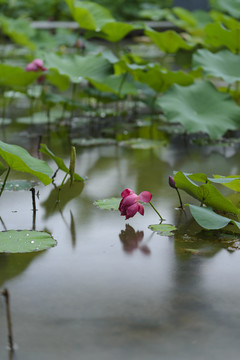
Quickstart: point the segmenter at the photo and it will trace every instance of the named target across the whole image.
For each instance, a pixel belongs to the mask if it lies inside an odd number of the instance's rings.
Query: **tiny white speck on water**
[[[34,241],[32,239],[31,244],[34,244]]]

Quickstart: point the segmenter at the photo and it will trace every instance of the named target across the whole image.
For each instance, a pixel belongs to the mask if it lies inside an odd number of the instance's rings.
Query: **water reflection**
[[[125,228],[126,229],[121,231],[119,235],[120,241],[121,241],[123,246],[123,250],[127,253],[131,253],[138,249],[139,250],[145,255],[150,255],[151,252],[148,246],[143,241],[144,235],[144,231],[135,231],[133,227],[128,224],[126,224]]]

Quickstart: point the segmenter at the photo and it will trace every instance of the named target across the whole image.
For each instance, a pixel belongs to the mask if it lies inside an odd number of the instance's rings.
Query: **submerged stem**
[[[13,353],[14,349],[13,335],[12,326],[11,316],[10,305],[10,296],[8,290],[5,288],[1,293],[1,295],[5,298],[6,310],[7,321],[8,331],[8,336],[9,348]]]
[[[164,220],[160,214],[151,202],[149,200],[149,203],[153,209],[158,215],[160,218],[161,222],[164,221]]]
[[[0,198],[5,187],[7,179],[9,175],[10,171],[10,166],[7,171],[7,173],[4,179],[0,192]]]

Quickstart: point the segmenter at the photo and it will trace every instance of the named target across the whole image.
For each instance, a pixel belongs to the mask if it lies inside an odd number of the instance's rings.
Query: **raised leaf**
[[[18,231],[14,230],[10,230],[8,231],[0,232],[0,253],[26,253],[45,250],[56,245],[57,243],[50,234],[46,233],[46,232],[23,230]]]
[[[216,139],[224,135],[227,130],[234,130],[240,127],[240,109],[228,94],[218,92],[214,86],[208,82],[202,81],[186,87],[175,85],[159,98],[159,103],[169,121],[175,123],[181,123],[186,131],[189,133],[197,133],[199,132],[208,134],[211,139]]]
[[[189,178],[189,176],[180,171],[174,175],[175,186],[179,189],[184,190],[188,194],[200,201],[200,203],[204,204],[211,207],[216,210],[232,213],[238,215],[240,211],[232,202],[225,197],[210,183],[203,184],[198,186],[194,181]]]
[[[8,144],[0,141],[0,155],[7,164],[9,168],[18,171],[28,173],[35,176],[45,185],[49,184],[53,180],[49,177],[52,175],[52,170],[46,162],[37,158],[32,157],[25,149],[17,145]]]
[[[57,165],[59,169],[65,172],[70,175],[70,171],[68,167],[65,164],[62,158],[61,158],[57,156],[48,148],[46,144],[41,144],[41,146],[40,151],[45,154],[47,155],[54,160]],[[72,178],[76,181],[84,181],[84,179],[76,173],[72,174],[71,173]]]
[[[223,227],[227,226],[230,222],[233,223],[240,229],[240,222],[233,220],[215,213],[211,208],[207,207],[200,207],[193,205],[189,205],[190,211],[192,215],[199,225],[204,228],[211,230],[225,228]]]

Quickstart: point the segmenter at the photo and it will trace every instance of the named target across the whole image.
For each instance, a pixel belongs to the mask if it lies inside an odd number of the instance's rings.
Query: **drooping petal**
[[[146,203],[150,202],[152,198],[152,194],[151,193],[147,191],[144,191],[140,193],[139,196],[139,200],[145,203]]]
[[[128,196],[135,193],[134,192],[134,191],[128,188],[126,188],[126,189],[122,191],[121,196],[122,198],[126,198],[124,197]]]
[[[123,204],[123,199],[122,199],[119,205],[119,209],[121,213],[121,215],[126,215],[126,208]]]
[[[142,204],[138,203],[138,212],[142,215],[144,215],[144,208]]]
[[[139,205],[137,202],[127,208],[126,215],[126,220],[130,218],[131,217],[132,217],[138,212],[139,206],[137,205]]]

